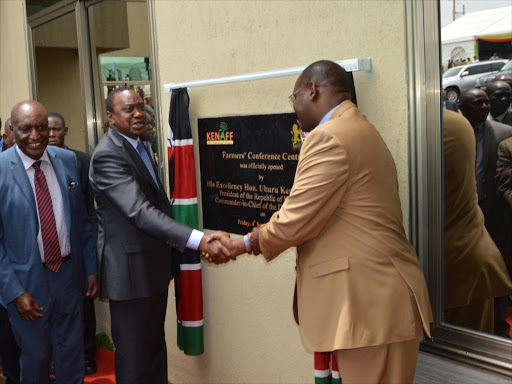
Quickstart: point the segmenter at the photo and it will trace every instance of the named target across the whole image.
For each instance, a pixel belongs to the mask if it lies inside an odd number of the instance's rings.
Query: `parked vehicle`
[[[502,69],[509,60],[491,60],[493,61],[488,61],[454,67],[449,69],[443,74],[442,81],[443,88],[446,92],[447,96],[447,100],[453,101],[457,101],[461,93],[468,89],[475,87],[477,81],[481,76],[486,75],[495,74]]]
[[[485,90],[489,84],[493,81],[496,76],[503,74],[507,74],[512,76],[512,60],[511,60],[504,66],[502,68],[498,73],[494,73],[489,75],[485,75],[477,79],[476,87],[481,88],[479,89]]]

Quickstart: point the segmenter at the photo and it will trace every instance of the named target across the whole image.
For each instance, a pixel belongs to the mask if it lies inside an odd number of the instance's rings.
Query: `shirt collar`
[[[483,133],[484,123],[485,122],[481,122],[481,123],[477,125],[474,129],[476,131],[480,132],[482,131]]]
[[[22,161],[25,170],[29,170],[29,168],[38,160],[35,160],[26,155],[21,151],[17,145],[15,145],[16,150]],[[48,154],[46,148],[43,154],[39,159],[40,160],[47,163],[51,164]]]
[[[320,122],[319,125],[324,123],[328,121],[331,117],[334,112],[338,107],[341,104],[338,104],[325,115]]]
[[[135,139],[129,137],[123,134],[116,130],[116,132],[120,134],[123,137],[132,145],[134,149],[136,149],[138,144],[140,140],[139,138]]]

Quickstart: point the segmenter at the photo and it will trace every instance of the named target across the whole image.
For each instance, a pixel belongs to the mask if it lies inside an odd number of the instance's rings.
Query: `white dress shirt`
[[[194,228],[186,244],[186,248],[188,248],[193,250],[197,250],[204,234],[204,233],[195,229]],[[116,130],[117,134],[118,133],[130,143],[137,152],[137,146],[140,140],[139,138],[135,139],[129,137],[123,134]]]
[[[40,158],[41,162],[40,170],[44,173],[51,198],[53,210],[61,253],[62,257],[68,256],[71,252],[70,243],[65,218],[62,194],[58,180],[46,150]],[[23,153],[16,144],[16,150],[21,159],[28,176],[34,195],[37,212],[38,210],[34,181],[35,174],[35,170],[32,166],[35,161]],[[39,229],[37,240],[39,250],[42,262],[45,262],[40,220],[38,211]]]

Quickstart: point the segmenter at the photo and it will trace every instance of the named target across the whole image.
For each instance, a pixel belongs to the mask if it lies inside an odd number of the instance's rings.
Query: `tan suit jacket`
[[[394,343],[418,338],[410,292],[414,294],[425,331],[429,334],[429,326],[432,316],[425,279],[417,258],[405,234],[398,190],[397,173],[393,159],[381,136],[351,101],[344,101],[335,111],[329,121],[316,127],[307,138],[302,147],[293,187],[282,207],[261,230],[259,240],[261,251],[267,260],[271,260],[289,247],[297,246],[297,300],[299,327],[305,347],[313,351],[329,351]]]

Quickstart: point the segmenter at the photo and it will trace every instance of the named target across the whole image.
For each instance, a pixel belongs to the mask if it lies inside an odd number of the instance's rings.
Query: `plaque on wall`
[[[266,223],[281,206],[291,190],[298,161],[299,149],[302,143],[295,113],[280,114],[244,116],[199,119],[198,124],[202,201],[203,223],[204,228],[240,234],[245,234],[251,231],[253,227]]]

